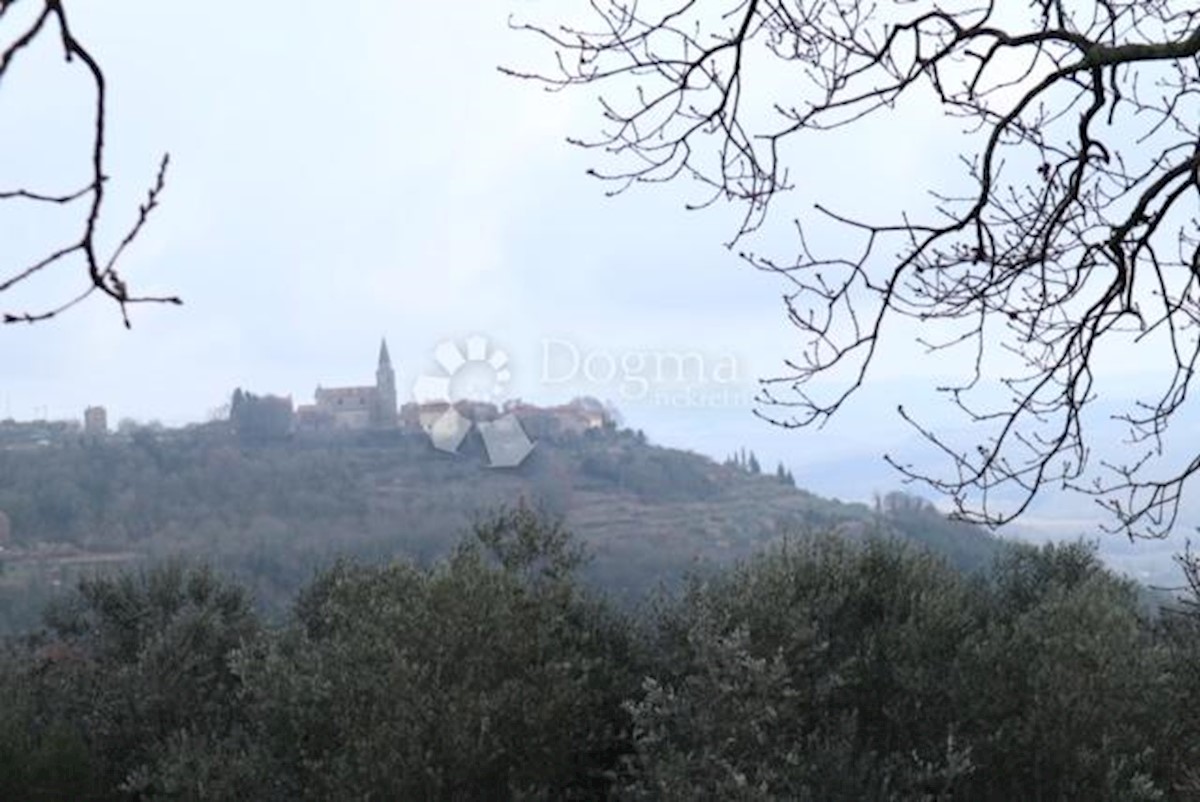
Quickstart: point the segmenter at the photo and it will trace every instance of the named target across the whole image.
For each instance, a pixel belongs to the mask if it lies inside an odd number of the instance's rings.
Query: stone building
[[[301,406],[296,410],[298,428],[313,430],[340,429],[394,428],[398,425],[397,396],[394,372],[385,340],[382,340],[379,352],[374,386],[340,387],[328,388],[318,387],[314,393],[314,404]]]
[[[609,412],[599,400],[588,397],[579,397],[566,404],[549,407],[540,407],[515,401],[506,404],[503,411],[517,415],[531,436],[552,437],[567,435],[580,435],[587,431],[604,427],[610,420]]]
[[[88,435],[102,436],[107,435],[108,431],[107,415],[106,408],[102,406],[92,406],[86,408],[84,412],[84,433]]]

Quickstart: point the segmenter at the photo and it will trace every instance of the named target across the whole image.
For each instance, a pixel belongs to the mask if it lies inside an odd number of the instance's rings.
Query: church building
[[[327,388],[318,387],[315,391],[314,404],[300,406],[297,410],[297,425],[303,429],[350,429],[395,428],[398,424],[395,376],[385,339],[380,346],[374,386],[343,387]]]

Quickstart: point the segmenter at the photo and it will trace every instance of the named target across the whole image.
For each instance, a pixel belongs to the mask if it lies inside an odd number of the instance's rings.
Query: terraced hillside
[[[611,428],[541,439],[524,464],[512,469],[488,468],[480,439],[473,432],[456,455],[436,451],[422,435],[386,433],[305,438],[248,446],[219,425],[100,441],[66,439],[35,450],[0,451],[0,508],[11,520],[10,554],[71,549],[73,554],[157,558],[181,555],[214,563],[249,580],[265,608],[278,609],[317,567],[343,554],[366,559],[401,557],[425,563],[449,551],[479,513],[523,499],[563,517],[593,555],[588,575],[614,593],[628,597],[679,579],[685,572],[728,563],[751,554],[768,542],[804,530],[836,530],[853,537],[875,531],[917,541],[945,554],[955,565],[970,569],[987,565],[1003,543],[982,531],[947,521],[924,502],[897,494],[885,496],[875,508],[825,499],[794,487],[783,477],[648,443],[642,433]],[[49,590],[35,585],[50,574],[10,560],[7,587],[27,598]]]

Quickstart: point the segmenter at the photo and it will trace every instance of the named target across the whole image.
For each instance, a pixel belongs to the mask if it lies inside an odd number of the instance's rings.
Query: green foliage
[[[664,617],[661,652],[665,675],[650,682],[646,699],[634,707],[638,736],[638,770],[629,790],[631,798],[832,799],[920,799],[933,790],[949,792],[971,768],[968,748],[956,745],[953,703],[944,693],[945,674],[954,668],[944,660],[973,624],[966,588],[953,572],[927,556],[909,553],[895,543],[873,540],[859,546],[820,536],[791,543],[713,582],[693,587],[681,606]]]
[[[1014,548],[1011,542],[995,538],[982,528],[947,518],[925,499],[901,492],[891,492],[878,500],[877,523],[883,531],[891,532],[945,559],[955,568],[969,572],[991,571],[998,560]]]
[[[244,591],[208,570],[170,563],[136,573],[86,579],[47,611],[44,635],[8,642],[0,660],[0,799],[276,800],[405,799],[456,800],[904,800],[1151,800],[1195,798],[1198,788],[1200,618],[1185,612],[1146,620],[1137,587],[1107,572],[1086,543],[1010,550],[988,574],[964,574],[927,552],[883,536],[850,541],[830,534],[791,539],[731,569],[712,573],[637,615],[617,613],[578,582],[585,555],[560,520],[523,501],[479,517],[475,529],[444,558],[422,567],[406,561],[366,564],[343,560],[316,576],[297,597],[286,623],[261,628]]]
[[[178,745],[177,758],[161,768],[160,775],[173,794],[194,800],[208,786],[239,799],[602,799],[624,745],[626,722],[620,703],[637,688],[635,648],[625,627],[603,608],[579,596],[570,572],[579,559],[555,523],[540,523],[530,508],[522,506],[490,516],[448,561],[425,571],[401,562],[375,568],[342,563],[321,575],[298,600],[294,625],[237,656],[234,667],[246,686],[239,702],[254,724],[225,743]],[[213,769],[238,754],[249,755],[211,786]]]
[[[21,766],[17,772],[1,772],[14,791],[3,798],[121,799],[120,787],[158,761],[163,747],[185,732],[221,733],[231,727],[239,714],[232,700],[237,683],[227,661],[235,648],[257,637],[258,626],[244,591],[217,578],[209,569],[168,564],[149,571],[81,581],[75,593],[47,610],[47,633],[5,662],[5,681],[12,684],[17,705],[8,708],[0,738],[0,765]]]
[[[264,615],[280,621],[297,590],[338,555],[374,561],[402,556],[424,566],[449,555],[455,533],[470,525],[478,512],[523,496],[564,519],[595,556],[582,575],[632,601],[661,585],[677,583],[685,570],[701,564],[714,569],[747,557],[784,534],[797,531],[837,531],[851,537],[875,530],[918,540],[963,568],[987,566],[1004,543],[977,529],[950,522],[927,505],[874,514],[865,506],[821,499],[773,476],[720,466],[695,453],[646,445],[635,432],[606,429],[542,440],[519,469],[487,469],[477,432],[468,437],[459,456],[436,451],[424,434],[401,431],[297,435],[281,442],[245,443],[223,422],[182,430],[139,428],[127,437],[60,439],[53,445],[32,450],[0,450],[0,507],[10,516],[15,549],[59,548],[73,553],[32,560],[47,570],[22,568],[0,578],[0,633],[27,630],[37,624],[32,601],[49,593],[30,577],[71,578],[60,568],[94,556],[101,560],[159,559],[174,555],[204,560],[246,582]]]
[[[126,441],[82,441],[33,452],[0,451],[0,507],[9,511],[16,546],[35,551],[45,545],[66,546],[88,553],[164,558],[175,555],[204,560],[249,580],[259,603],[280,610],[332,550],[330,534],[350,530],[359,536],[346,545],[366,549],[381,538],[383,524],[361,526],[369,506],[365,486],[345,456],[327,448],[241,448],[225,433],[173,437],[146,432]],[[0,578],[0,608],[12,612],[31,591],[21,563],[14,562],[13,576]],[[28,630],[37,620],[26,616],[0,631]],[[431,526],[446,523],[431,515]]]
[[[1118,800],[1165,798],[1155,780],[1157,739],[1149,739],[1155,711],[1163,712],[1164,650],[1141,617],[1137,586],[1104,570],[1092,546],[1078,543],[1022,548],[1001,559],[986,589],[985,618],[962,647],[969,660],[964,672],[973,682],[961,692],[963,711],[976,722],[968,733],[977,759],[992,769],[985,781],[972,784],[970,798],[1004,800],[1036,787],[1048,799],[1080,798]]]
[[[635,442],[628,445],[599,449],[589,449],[581,455],[580,468],[583,477],[620,492],[627,492],[645,500],[668,501],[679,501],[710,497],[720,490],[707,468],[706,461],[686,452],[651,448]]]
[[[93,777],[95,770],[82,732],[60,719],[45,716],[53,701],[38,677],[39,665],[31,649],[8,649],[0,658],[0,697],[4,700],[0,707],[0,798],[32,800],[86,799],[94,786]]]
[[[992,578],[969,578],[895,542],[873,540],[857,545],[816,537],[780,549],[720,578],[697,586],[660,622],[659,669],[645,684],[645,696],[629,705],[634,718],[636,755],[624,792],[629,799],[745,799],[980,800],[1043,799],[1150,800],[1167,798],[1167,790],[1195,780],[1184,768],[1195,747],[1164,742],[1150,735],[1178,720],[1181,733],[1195,733],[1187,709],[1168,706],[1171,694],[1194,701],[1195,686],[1169,668],[1181,643],[1196,643],[1176,626],[1170,646],[1141,619],[1137,588],[1102,569],[1092,549],[1082,544],[1022,549],[1002,560]]]
[[[464,547],[469,551],[480,547],[497,561],[506,573],[525,577],[531,583],[568,581],[585,561],[585,554],[581,545],[574,541],[560,518],[539,510],[523,499],[512,509],[501,507],[480,517],[473,529],[476,544],[470,543]]]
[[[292,431],[293,409],[290,399],[273,396],[258,396],[238,388],[233,393],[230,406],[230,422],[238,438],[245,443],[264,443],[286,439]]]

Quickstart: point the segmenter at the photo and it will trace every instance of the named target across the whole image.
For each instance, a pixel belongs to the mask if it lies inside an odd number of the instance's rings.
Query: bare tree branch
[[[50,269],[69,265],[72,260],[81,261],[86,283],[75,295],[40,309],[0,312],[3,323],[34,323],[50,319],[77,305],[97,292],[117,303],[126,327],[130,326],[128,306],[143,303],[183,303],[175,296],[143,296],[132,294],[118,271],[119,258],[143,230],[165,187],[169,156],[163,155],[154,184],[150,188],[134,222],[111,253],[102,255],[98,241],[106,198],[105,139],[107,124],[107,89],[103,70],[90,52],[72,32],[62,0],[41,0],[39,14],[21,30],[5,38],[10,42],[0,53],[0,88],[9,79],[9,71],[35,41],[56,34],[66,62],[81,64],[94,88],[95,96],[92,118],[92,143],[90,153],[90,176],[83,187],[68,193],[45,192],[30,188],[0,189],[0,201],[40,203],[70,207],[80,203],[86,204],[78,237],[48,249],[46,254],[26,264],[13,267],[0,264],[0,294],[11,290]],[[9,34],[11,29],[21,24],[8,14],[23,0],[0,0],[0,34]]]
[[[961,182],[967,190],[945,193],[932,186],[933,211],[875,223],[818,204],[812,213],[845,228],[853,245],[830,256],[818,255],[802,219],[797,225],[799,256],[783,260],[744,250],[745,260],[787,282],[786,315],[801,334],[802,351],[783,374],[763,380],[760,415],[783,427],[822,425],[866,382],[886,332],[899,318],[917,322],[930,354],[968,348],[974,371],[960,384],[938,388],[981,433],[971,448],[957,445],[901,407],[900,415],[943,455],[945,471],[892,462],[905,476],[943,492],[964,519],[995,525],[1021,515],[1046,485],[1092,494],[1111,515],[1113,528],[1134,535],[1164,535],[1174,524],[1184,483],[1200,470],[1200,455],[1181,466],[1166,464],[1163,436],[1186,401],[1200,350],[1200,7],[1180,0],[1036,0],[1031,4],[922,0],[870,3],[841,0],[589,0],[596,29],[514,23],[550,42],[557,56],[558,72],[504,71],[557,89],[584,85],[601,88],[604,126],[598,137],[576,143],[603,151],[612,167],[595,173],[623,188],[690,175],[709,190],[701,205],[722,199],[745,207],[734,242],[756,231],[789,183],[780,157],[787,142],[830,146],[829,132],[862,124],[913,98],[934,98],[946,116],[965,123]],[[1116,461],[1091,458],[1090,411],[1113,390],[1096,372],[1119,346],[1173,362],[1163,384],[1118,417],[1129,433]],[[849,374],[841,391],[820,401],[812,391],[814,379]],[[749,103],[751,80],[781,87],[767,108]],[[989,380],[1004,389],[1008,402],[982,397]],[[1018,367],[996,377],[997,366],[1015,357]]]

